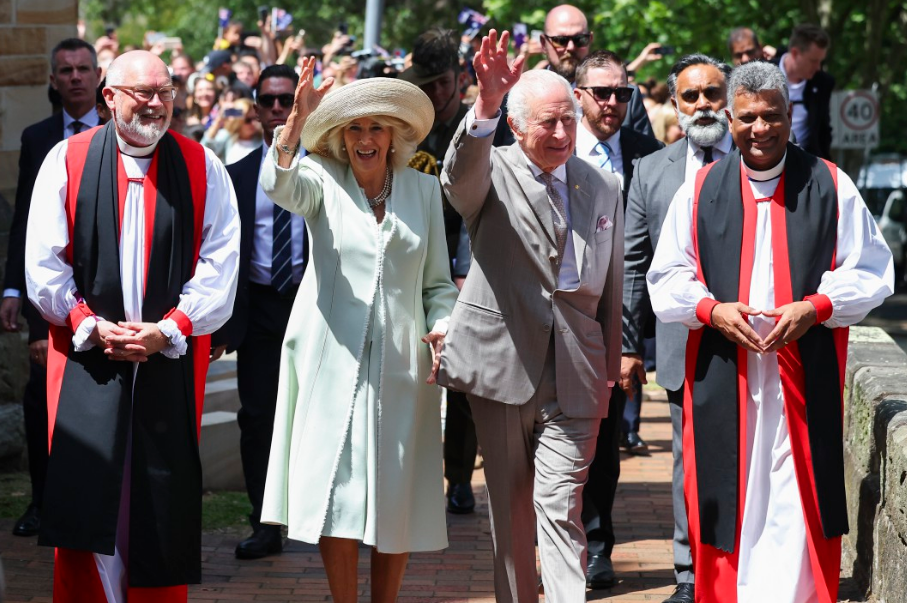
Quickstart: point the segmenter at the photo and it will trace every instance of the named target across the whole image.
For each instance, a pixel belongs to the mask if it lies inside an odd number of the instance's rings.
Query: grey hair
[[[683,56],[673,65],[668,77],[667,82],[670,97],[676,99],[677,89],[677,80],[680,74],[688,68],[697,65],[705,65],[714,67],[720,71],[727,81],[731,73],[732,69],[729,65],[710,56],[698,53]]]
[[[391,143],[394,154],[388,153],[388,162],[393,169],[401,169],[407,167],[410,160],[415,153],[418,144],[416,131],[411,125],[398,118],[386,115],[373,115],[368,118],[391,130]],[[322,148],[326,149],[328,155],[333,158],[344,163],[349,163],[349,150],[344,150],[343,132],[352,122],[347,122],[331,129],[325,136]]]
[[[556,86],[561,86],[577,112],[577,103],[574,97],[572,87],[567,80],[553,71],[543,70],[531,70],[523,73],[519,80],[510,91],[507,100],[507,108],[508,116],[512,119],[514,128],[520,132],[525,132],[527,123],[530,117],[530,108],[531,100],[544,95]]]
[[[728,83],[727,94],[727,107],[732,117],[734,113],[734,101],[738,93],[753,94],[758,94],[759,92],[776,90],[781,93],[784,101],[784,110],[787,111],[789,107],[789,93],[785,77],[777,66],[771,63],[763,61],[754,61],[737,67],[732,72]]]

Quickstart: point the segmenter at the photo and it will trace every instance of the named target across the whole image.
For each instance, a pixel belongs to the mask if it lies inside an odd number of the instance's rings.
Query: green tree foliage
[[[817,22],[828,30],[833,40],[826,67],[836,77],[839,89],[877,87],[882,100],[882,146],[879,150],[907,152],[907,113],[903,109],[907,99],[907,3],[902,0],[778,0],[768,3],[757,0],[576,0],[575,4],[588,14],[596,48],[608,48],[631,60],[651,41],[676,46],[677,54],[644,67],[639,77],[665,78],[675,57],[685,53],[702,52],[729,60],[725,37],[735,26],[749,26],[756,30],[765,44],[784,46],[792,26],[800,22]],[[248,30],[255,30],[257,4],[232,0],[147,0],[141,4],[127,0],[86,0],[81,7],[89,27],[89,36],[102,34],[104,23],[118,24],[122,42],[140,44],[144,30],[151,29],[182,37],[188,52],[196,59],[208,52],[216,35],[218,6],[230,7]],[[542,29],[546,11],[557,2],[537,0],[465,0],[463,5],[442,0],[386,0],[381,44],[386,48],[410,48],[416,35],[433,25],[457,28],[456,16],[461,6],[469,6],[491,16],[491,26],[509,29],[514,22],[528,23],[530,29]],[[328,2],[304,2],[300,0],[281,0],[279,5],[294,14],[294,27],[307,29],[307,44],[311,47],[327,43],[340,20],[349,23],[350,32],[361,40],[365,3],[361,0],[332,0]]]

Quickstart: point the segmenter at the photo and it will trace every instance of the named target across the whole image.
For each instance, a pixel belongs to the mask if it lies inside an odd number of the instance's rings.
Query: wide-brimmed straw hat
[[[410,125],[416,133],[415,145],[421,142],[428,134],[433,124],[435,114],[432,104],[426,94],[415,85],[396,79],[379,77],[356,81],[329,92],[314,111],[308,116],[302,134],[301,143],[308,151],[323,154],[327,153],[326,136],[333,128],[346,124],[355,119],[380,115],[394,117]]]

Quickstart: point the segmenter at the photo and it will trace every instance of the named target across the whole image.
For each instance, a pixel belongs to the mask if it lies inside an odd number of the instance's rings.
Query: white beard
[[[117,129],[131,139],[143,143],[136,146],[148,146],[155,143],[161,139],[169,127],[170,123],[170,118],[165,119],[161,126],[154,124],[142,124],[139,118],[143,115],[153,115],[154,111],[146,110],[134,113],[131,121],[127,122],[123,120],[119,112],[115,113],[114,118],[116,122]]]
[[[705,111],[701,110],[696,112],[692,115],[688,115],[678,112],[678,121],[681,128],[689,140],[701,147],[713,147],[723,139],[728,130],[728,124],[726,115],[722,112]],[[698,125],[694,122],[702,118],[711,118],[715,120],[712,124],[705,126]]]

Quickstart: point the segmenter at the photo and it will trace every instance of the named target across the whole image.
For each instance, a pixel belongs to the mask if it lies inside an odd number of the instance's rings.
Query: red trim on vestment
[[[200,441],[201,421],[203,412],[206,381],[206,377],[210,362],[211,342],[211,335],[195,336],[190,340],[193,346],[194,376],[196,411],[196,420],[198,441]]]
[[[118,244],[121,237],[123,223],[125,211],[125,204],[128,193],[129,180],[118,145],[116,150],[117,156],[117,178],[118,200]]]
[[[80,301],[70,312],[65,321],[70,330],[75,333],[81,323],[87,318],[95,315],[84,301]]]
[[[171,319],[176,323],[182,334],[186,337],[192,336],[193,330],[193,324],[186,314],[176,308],[172,308],[164,317],[164,319]]]
[[[89,551],[55,548],[55,555],[53,589],[53,603],[109,603],[102,584],[93,554]]]
[[[94,554],[89,551],[55,548],[55,555],[53,597],[54,603],[109,603],[102,584]],[[168,587],[146,588],[127,587],[126,598],[130,603],[186,603],[188,599],[188,585],[177,585]]]
[[[833,603],[837,600],[841,555],[840,537],[825,539],[822,528],[808,431],[804,369],[796,340],[780,349],[777,355],[786,419],[797,481],[804,517],[811,568],[820,603]],[[773,199],[771,211],[772,235],[773,271],[776,308],[793,302],[784,200],[783,176],[777,188],[782,191],[779,202],[777,191]]]
[[[696,305],[696,318],[707,327],[713,327],[712,320],[712,312],[715,306],[721,304],[716,300],[711,298],[705,297]]]
[[[144,210],[144,230],[145,246],[143,290],[143,296],[146,291],[148,272],[154,232],[156,205],[158,188],[157,181],[159,158],[160,154],[155,151],[150,165],[143,182]]]
[[[202,238],[207,192],[207,165],[204,147],[195,141],[176,133],[172,133],[181,150],[190,179],[190,187],[192,191],[194,210],[194,236],[195,246],[193,267],[197,264]]]
[[[53,439],[53,434],[64,373],[73,334],[66,327],[50,324],[49,329],[47,364],[47,398],[48,420],[48,453],[50,450]]]
[[[812,303],[816,310],[816,320],[815,324],[820,324],[830,319],[833,313],[833,307],[831,301],[826,294],[815,294],[804,297],[804,301],[808,301]]]

